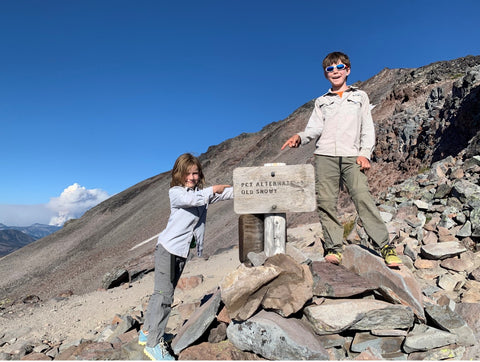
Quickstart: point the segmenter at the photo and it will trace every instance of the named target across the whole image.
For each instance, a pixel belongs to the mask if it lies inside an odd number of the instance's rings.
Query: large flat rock
[[[416,316],[422,321],[426,321],[423,307],[423,299],[421,289],[410,270],[405,266],[401,266],[398,270],[394,270],[387,267],[383,259],[379,256],[373,254],[373,252],[357,245],[347,245],[344,250],[342,265],[349,270],[374,283],[379,285],[379,289],[386,298],[396,303],[402,304],[411,307]]]

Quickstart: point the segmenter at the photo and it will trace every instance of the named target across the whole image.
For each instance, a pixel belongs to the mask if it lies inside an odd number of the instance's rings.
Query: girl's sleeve
[[[210,203],[214,203],[220,201],[233,199],[234,195],[233,194],[233,187],[227,187],[229,188],[225,188],[222,194],[216,194],[212,195],[211,200],[210,198]]]
[[[174,187],[169,189],[170,202],[172,207],[181,208],[185,208],[202,206],[208,204],[213,196],[213,188],[209,187],[201,190],[188,190],[185,188],[178,186]]]

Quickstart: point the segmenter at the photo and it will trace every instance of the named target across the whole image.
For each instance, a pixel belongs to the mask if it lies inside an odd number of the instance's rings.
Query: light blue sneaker
[[[148,337],[147,334],[144,333],[143,330],[140,329],[138,337],[138,344],[141,345],[146,345]],[[164,342],[168,343],[172,341],[175,336],[174,334],[166,333],[165,333],[163,337]]]
[[[147,335],[140,329],[138,337],[138,344],[141,345],[146,345],[147,341]]]
[[[175,360],[175,359],[167,350],[165,343],[162,339],[154,348],[146,346],[144,349],[144,352],[146,356],[148,356],[151,360],[155,361],[170,360]]]

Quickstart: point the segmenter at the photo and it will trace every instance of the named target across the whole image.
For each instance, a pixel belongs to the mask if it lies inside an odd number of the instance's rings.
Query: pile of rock
[[[200,351],[211,353],[215,348],[212,343],[204,342],[197,346],[188,348],[199,341],[201,336],[212,335],[211,326],[215,326],[215,338],[220,340],[218,329],[225,330],[223,339],[228,338],[228,343],[245,352],[252,352],[267,359],[279,360],[292,359],[338,360],[349,359],[426,359],[464,358],[468,353],[471,358],[478,356],[479,348],[474,346],[479,337],[480,331],[476,315],[480,310],[480,304],[459,303],[452,311],[452,304],[437,303],[430,299],[424,300],[420,287],[408,267],[391,270],[384,265],[383,259],[366,249],[356,245],[350,245],[345,248],[342,266],[329,265],[323,261],[313,261],[309,265],[300,263],[291,256],[279,254],[262,261],[259,255],[248,255],[259,265],[250,267],[241,266],[222,281],[220,289],[208,302],[201,306],[181,329],[172,343],[173,351],[183,359],[200,359],[210,357]]]
[[[341,266],[330,265],[322,261],[318,227],[308,241],[303,233],[289,236],[287,255],[279,255],[266,259],[257,254],[248,254],[252,267],[242,266],[234,273],[226,277],[220,286],[221,293],[217,300],[223,303],[231,319],[221,321],[212,314],[199,325],[204,327],[210,319],[214,325],[227,323],[226,333],[229,342],[242,351],[249,351],[268,359],[480,359],[480,348],[474,344],[480,339],[480,322],[477,317],[480,310],[480,255],[478,244],[480,233],[480,157],[474,157],[464,162],[450,157],[434,164],[430,170],[389,189],[381,198],[380,208],[404,265],[397,270],[388,269],[378,254],[368,248],[368,239],[360,225],[349,234],[348,240],[353,244],[345,247]],[[205,334],[209,328],[201,328],[194,334],[189,334],[196,322],[191,318],[187,329],[182,330],[172,344],[173,351],[181,357],[189,353],[189,344],[198,343],[198,336]],[[202,349],[212,351],[203,342]]]
[[[174,307],[170,327],[175,336],[171,343],[172,352],[180,359],[226,360],[287,359],[343,360],[354,359],[480,359],[480,319],[480,254],[478,241],[480,236],[480,157],[474,157],[463,162],[450,157],[433,165],[431,169],[391,188],[380,197],[379,207],[404,265],[397,269],[388,269],[381,258],[370,246],[367,236],[358,222],[348,237],[341,266],[324,263],[321,226],[317,223],[288,230],[287,253],[266,258],[263,253],[249,253],[247,261],[225,277],[217,290],[208,292],[200,301],[190,304],[179,304]],[[0,355],[1,359],[146,359],[137,343],[137,333],[143,322],[144,305],[129,315],[115,316],[111,326],[95,337],[54,346],[46,344],[24,346],[14,353]],[[181,279],[179,286],[193,283]],[[0,343],[5,340],[0,330]]]
[[[480,303],[480,272],[479,268],[480,212],[480,157],[476,156],[464,162],[450,157],[434,164],[430,170],[393,187],[384,195],[380,208],[389,228],[393,235],[399,235],[397,250],[405,255],[404,261],[413,272],[425,296],[436,301],[449,299],[453,302]]]

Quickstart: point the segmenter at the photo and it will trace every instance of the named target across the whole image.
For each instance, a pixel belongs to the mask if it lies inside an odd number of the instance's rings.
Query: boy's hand
[[[222,194],[225,189],[225,188],[232,187],[229,185],[215,185],[211,188],[213,188],[213,192],[217,194]]]
[[[282,147],[281,150],[285,149],[286,146],[288,146],[291,148],[296,148],[300,146],[301,140],[300,136],[297,134],[294,135],[288,139]]]
[[[360,165],[360,169],[363,170],[367,170],[371,168],[370,162],[366,157],[362,156],[358,156],[356,160],[356,163]]]

